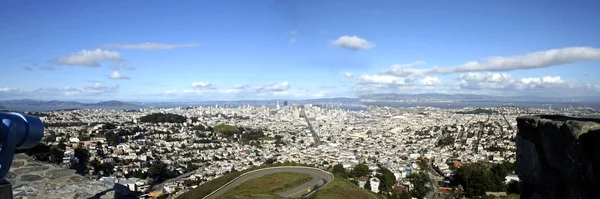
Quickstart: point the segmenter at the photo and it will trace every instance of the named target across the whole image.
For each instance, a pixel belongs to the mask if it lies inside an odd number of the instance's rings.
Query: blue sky
[[[299,1],[295,0],[241,1],[19,1],[0,1],[0,79],[0,99],[119,100],[152,101],[184,101],[270,99],[297,99],[331,97],[353,97],[371,93],[470,93],[479,94],[556,96],[557,91],[566,96],[600,96],[600,1],[433,1]]]

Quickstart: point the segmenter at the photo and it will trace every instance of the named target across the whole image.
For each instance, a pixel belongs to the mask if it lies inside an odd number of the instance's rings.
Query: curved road
[[[229,182],[204,198],[213,198],[222,195],[228,191],[246,181],[262,177],[266,175],[283,172],[290,173],[301,173],[310,175],[313,179],[310,181],[301,185],[286,191],[279,193],[280,196],[285,197],[301,197],[313,192],[333,180],[333,175],[323,170],[315,168],[308,167],[286,166],[278,167],[266,168],[248,172],[243,174],[235,179]],[[310,187],[310,193],[308,191]]]

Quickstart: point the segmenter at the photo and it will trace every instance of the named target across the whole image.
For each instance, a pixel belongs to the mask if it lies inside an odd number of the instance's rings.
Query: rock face
[[[72,170],[34,160],[30,157],[23,154],[16,154],[10,170],[6,178],[12,185],[14,198],[46,198],[54,199],[73,198],[126,198],[128,197],[120,197],[122,193],[128,194],[123,191],[116,191],[119,193],[115,195],[115,184],[108,183],[97,181],[88,180],[77,174]]]
[[[579,118],[551,115],[542,115],[538,116],[526,116],[517,118],[519,132],[516,138],[517,154],[517,172],[521,181],[521,198],[568,198],[575,199],[600,198],[600,119],[588,118]]]

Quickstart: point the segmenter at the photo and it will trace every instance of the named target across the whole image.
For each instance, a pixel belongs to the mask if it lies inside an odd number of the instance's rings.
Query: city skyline
[[[155,1],[140,2],[32,2],[7,1],[0,3],[0,17],[6,23],[0,23],[0,65],[4,75],[0,79],[0,100],[9,99],[76,100],[84,99],[142,101],[189,101],[275,99],[297,99],[351,97],[372,93],[435,93],[510,96],[530,95],[539,96],[587,96],[600,97],[600,39],[600,27],[595,19],[600,18],[600,4],[594,1],[564,2],[529,1],[478,2],[473,1],[425,3],[386,1],[376,3],[336,1],[276,1],[205,2],[181,1],[166,4]]]

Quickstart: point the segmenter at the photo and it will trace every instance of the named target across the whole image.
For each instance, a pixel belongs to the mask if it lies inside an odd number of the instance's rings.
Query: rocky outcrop
[[[80,175],[76,174],[74,170],[64,168],[50,164],[36,161],[30,157],[23,154],[16,154],[14,161],[8,174],[5,178],[12,184],[14,198],[25,198],[29,199],[36,198],[52,199],[79,198],[132,198],[127,196],[129,191],[121,189],[118,184],[108,183],[97,181],[89,180]]]
[[[516,138],[517,154],[517,172],[521,181],[521,198],[568,198],[575,199],[580,198],[585,199],[600,198],[600,119],[590,118],[579,118],[551,115],[542,115],[538,116],[525,116],[517,118],[519,132]]]

